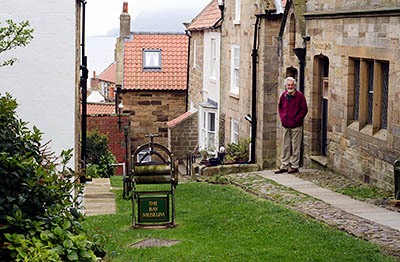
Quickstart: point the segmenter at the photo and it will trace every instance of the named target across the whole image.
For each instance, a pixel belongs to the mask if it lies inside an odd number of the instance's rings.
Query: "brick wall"
[[[168,129],[168,147],[177,159],[181,160],[186,159],[187,152],[192,152],[196,147],[198,143],[198,112],[195,112],[185,119],[179,123],[169,128]]]
[[[159,137],[155,138],[154,142],[167,146],[168,144],[168,129],[166,123],[186,112],[186,91],[153,91],[123,90],[121,95],[124,108],[123,112],[130,115],[131,126],[130,130],[131,136],[132,152],[139,146],[149,142],[149,139],[144,135],[153,134],[159,134]]]
[[[121,129],[119,128],[118,121],[119,119],[117,115],[89,115],[87,118],[87,128],[88,132],[97,129],[100,133],[108,135],[108,146],[111,151],[116,157],[117,163],[125,163],[125,140],[123,128],[125,126],[129,126],[129,116],[125,115],[121,115]],[[118,166],[116,170],[115,175],[122,175],[122,167]],[[129,154],[129,147],[128,152]]]

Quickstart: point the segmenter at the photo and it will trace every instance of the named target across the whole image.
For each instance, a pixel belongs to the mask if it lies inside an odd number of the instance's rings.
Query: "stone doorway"
[[[311,97],[311,103],[310,107],[312,114],[312,118],[311,137],[312,141],[311,146],[311,155],[327,156],[328,135],[329,127],[329,58],[321,54],[314,57],[313,72],[313,83]]]

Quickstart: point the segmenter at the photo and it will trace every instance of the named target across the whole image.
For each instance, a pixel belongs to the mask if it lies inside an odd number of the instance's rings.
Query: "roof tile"
[[[98,77],[99,80],[101,80],[109,82],[115,83],[116,75],[116,63],[114,62],[108,66]]]
[[[87,103],[87,114],[90,115],[96,115],[111,114],[115,114],[115,106],[114,104],[98,103]]]
[[[197,30],[201,30],[209,28],[212,28],[221,17],[221,12],[219,8],[217,2],[219,1],[215,0],[212,0],[200,13],[197,17],[194,18],[187,28],[187,29],[192,31]]]
[[[192,115],[192,112],[188,111],[174,119],[168,122],[167,121],[167,125],[169,128],[173,127],[179,123],[186,119]]]
[[[134,33],[132,40],[125,42],[124,69],[124,81],[123,88],[128,89],[141,90],[145,89],[150,90],[186,90],[187,86],[187,62],[188,38],[185,34],[143,33]],[[161,49],[161,72],[143,72],[142,65],[142,55],[143,49]]]

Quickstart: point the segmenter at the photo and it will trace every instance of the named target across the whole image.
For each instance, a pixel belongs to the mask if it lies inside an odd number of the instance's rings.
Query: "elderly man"
[[[302,136],[302,131],[303,121],[308,111],[306,100],[304,96],[301,92],[296,90],[296,80],[291,77],[285,79],[285,89],[279,100],[278,108],[281,121],[283,128],[283,141],[281,161],[281,165],[279,169],[275,171],[276,175],[284,172],[293,173],[299,172],[300,151]]]

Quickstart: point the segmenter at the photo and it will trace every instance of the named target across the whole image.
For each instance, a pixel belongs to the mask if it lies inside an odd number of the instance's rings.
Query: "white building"
[[[75,167],[78,136],[79,132],[78,97],[80,53],[79,41],[79,11],[79,3],[75,1],[62,1],[44,0],[40,1],[22,0],[14,1],[0,0],[0,27],[5,26],[7,18],[17,22],[28,20],[34,30],[32,42],[25,47],[20,47],[14,50],[0,54],[0,62],[12,57],[19,59],[13,66],[0,67],[0,92],[2,96],[7,92],[17,99],[19,106],[17,110],[18,116],[29,123],[30,128],[34,125],[44,132],[43,143],[51,140],[50,147],[57,155],[64,149],[74,148],[75,159],[69,165]]]

